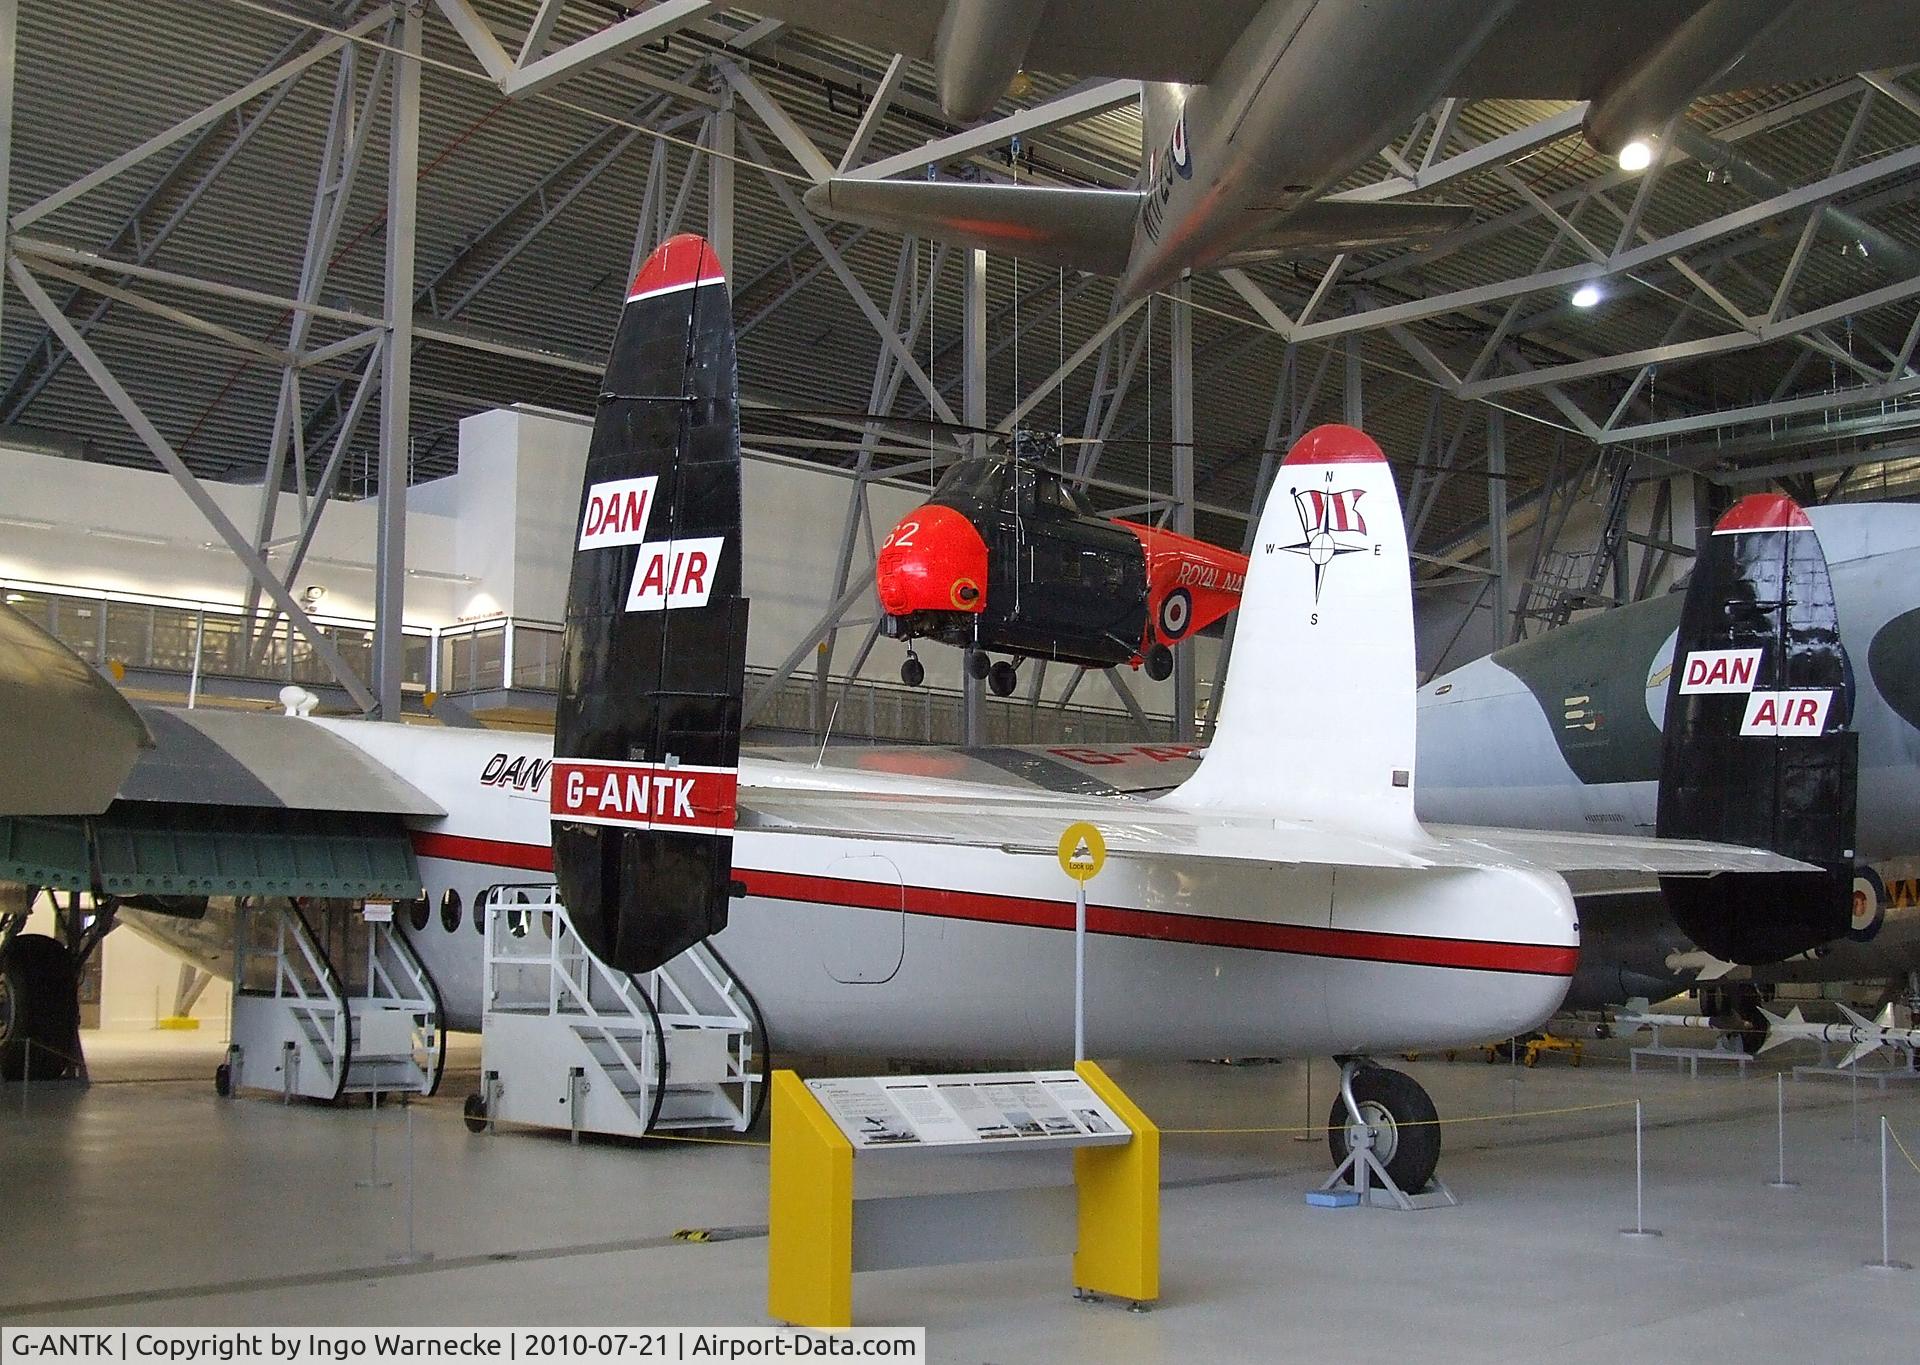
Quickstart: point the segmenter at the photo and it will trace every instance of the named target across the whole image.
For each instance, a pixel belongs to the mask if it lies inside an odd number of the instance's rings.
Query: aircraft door
[[[862,908],[848,910],[842,927],[823,939],[823,961],[830,976],[844,984],[882,984],[892,979],[903,962],[905,937],[905,893],[903,877],[891,859],[878,855],[853,855],[836,858],[825,874],[835,881],[855,883],[844,901]]]

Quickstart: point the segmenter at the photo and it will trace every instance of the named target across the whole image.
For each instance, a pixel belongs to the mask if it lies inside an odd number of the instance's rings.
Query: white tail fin
[[[1409,567],[1400,501],[1391,468],[1375,441],[1353,427],[1327,424],[1306,433],[1287,455],[1269,494],[1254,543],[1220,713],[1197,773],[1165,799],[1171,805],[1339,821],[1399,833],[1412,831],[1416,671]]]

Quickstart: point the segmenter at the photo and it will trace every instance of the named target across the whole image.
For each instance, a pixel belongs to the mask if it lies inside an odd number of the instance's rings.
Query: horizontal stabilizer
[[[825,216],[1018,257],[1043,264],[1110,275],[1125,272],[1142,196],[1137,191],[1064,188],[950,181],[873,180],[839,176],[816,186],[804,196],[807,207]]]
[[[1307,203],[1284,214],[1270,227],[1255,233],[1214,265],[1222,267],[1244,265],[1297,255],[1356,250],[1389,245],[1418,245],[1470,224],[1475,212],[1470,205],[1326,200]]]

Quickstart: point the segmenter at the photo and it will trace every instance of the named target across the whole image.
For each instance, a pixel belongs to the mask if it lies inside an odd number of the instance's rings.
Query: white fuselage
[[[1398,870],[1259,865],[1167,857],[1111,860],[1089,889],[1088,1038],[1100,1055],[1335,1054],[1429,1046],[1507,1035],[1531,1027],[1559,1005],[1575,962],[1577,934],[1571,901],[1560,877],[1518,866]],[[1073,887],[1051,855],[753,829],[746,813],[734,841],[735,876],[748,888],[714,943],[759,1001],[775,1049],[868,1051],[897,1056],[1060,1057],[1072,1042]],[[323,726],[403,776],[450,814],[413,823],[412,837],[434,914],[412,939],[439,984],[451,1025],[474,1029],[481,1020],[481,938],[470,917],[485,888],[499,884],[551,882],[547,775],[549,739],[345,720],[285,721]],[[753,787],[873,788],[877,777],[749,757],[742,761],[742,805],[751,808]],[[464,907],[457,929],[443,928],[439,905],[450,888]],[[894,779],[896,789],[954,790],[937,779]],[[1059,831],[1035,829],[1034,844],[1050,848]],[[968,785],[976,800],[992,802],[992,787]]]

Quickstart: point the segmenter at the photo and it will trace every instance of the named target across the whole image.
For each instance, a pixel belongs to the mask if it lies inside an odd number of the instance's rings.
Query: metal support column
[[[382,720],[400,720],[404,666],[405,531],[409,471],[410,417],[421,75],[421,15],[411,8],[401,17],[392,80],[385,292],[388,332],[384,357],[376,569],[376,617],[373,656],[374,687]]]
[[[982,249],[969,249],[963,255],[963,390],[962,421],[975,429],[986,427],[987,410],[986,361],[986,283],[987,255]],[[970,748],[984,744],[984,681],[963,672],[963,743]],[[976,434],[970,441],[976,455],[984,455],[988,437]]]
[[[736,118],[733,89],[723,81],[717,90],[720,106],[710,119],[709,132],[708,240],[724,274],[731,280],[734,254],[735,165],[734,161]]]
[[[1508,493],[1506,478],[1506,451],[1503,410],[1490,406],[1487,415],[1487,489],[1489,524],[1488,566],[1491,577],[1491,597],[1493,614],[1492,647],[1497,650],[1510,642],[1513,633],[1509,613],[1508,537],[1507,528]]]
[[[8,212],[15,76],[15,66],[18,18],[18,0],[0,0],[0,264],[11,251],[10,217]],[[0,324],[5,316],[0,313]]]
[[[1183,277],[1171,290],[1174,301],[1170,311],[1171,426],[1172,500],[1170,529],[1179,535],[1192,536],[1195,531],[1194,389],[1191,281]],[[1174,738],[1180,742],[1194,739],[1197,691],[1194,647],[1190,644],[1174,650]]]

